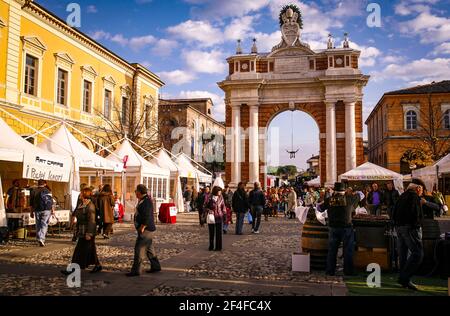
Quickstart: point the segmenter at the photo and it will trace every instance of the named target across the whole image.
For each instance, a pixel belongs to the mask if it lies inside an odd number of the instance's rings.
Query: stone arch
[[[87,148],[92,151],[94,151],[95,147],[91,140],[87,138],[85,138],[81,140],[81,144],[82,144]]]
[[[319,132],[320,152],[320,167],[322,180],[326,178],[326,139],[322,136],[326,134],[326,119],[325,104],[322,102],[313,102],[309,103],[297,103],[292,107],[289,103],[271,104],[261,104],[259,107],[259,127],[265,129],[265,137],[267,138],[269,126],[275,117],[284,112],[292,110],[300,111],[309,115],[314,121],[318,127]],[[265,162],[261,158],[260,163],[260,179],[266,183],[266,167]],[[266,160],[264,145],[260,143],[260,157]],[[243,173],[243,176],[248,176],[248,174]],[[245,149],[248,155],[248,148]]]

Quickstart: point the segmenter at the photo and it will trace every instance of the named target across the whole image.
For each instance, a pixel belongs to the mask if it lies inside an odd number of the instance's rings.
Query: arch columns
[[[346,171],[354,170],[357,166],[356,137],[356,116],[355,112],[356,106],[356,101],[345,101],[345,128],[346,136],[345,134],[346,144]]]
[[[337,171],[336,148],[336,102],[325,101],[326,107],[326,178],[326,184],[332,187],[337,180]]]
[[[236,188],[238,184],[241,180],[241,105],[232,105],[232,118],[231,135],[232,133],[231,142],[231,180],[230,187]]]
[[[253,104],[249,106],[249,129],[248,133],[249,137],[249,180],[248,187],[253,187],[254,182],[260,182],[259,176],[260,176],[259,170],[260,168],[259,145],[259,105]]]

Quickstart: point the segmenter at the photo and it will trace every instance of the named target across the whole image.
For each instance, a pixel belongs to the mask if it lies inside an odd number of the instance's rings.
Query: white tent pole
[[[62,123],[63,122],[58,122],[54,124],[49,127],[46,128],[40,131],[40,132],[44,132],[48,130],[53,128]],[[35,133],[31,135],[23,139],[28,140],[30,138],[37,136],[40,133]]]
[[[67,149],[60,145],[49,137],[44,134],[28,124],[21,120],[17,117],[0,107],[0,111],[1,111],[10,116],[26,127],[34,131],[39,135],[43,137],[59,147],[68,153],[71,157],[73,154],[67,150]]]

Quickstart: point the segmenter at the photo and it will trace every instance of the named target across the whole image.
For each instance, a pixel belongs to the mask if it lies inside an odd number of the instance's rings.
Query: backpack
[[[53,198],[51,193],[47,190],[42,190],[40,193],[40,211],[45,211],[52,210],[53,206]]]

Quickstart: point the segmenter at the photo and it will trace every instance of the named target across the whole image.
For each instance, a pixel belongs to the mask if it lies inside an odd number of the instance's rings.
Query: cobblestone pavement
[[[346,289],[341,277],[327,277],[322,273],[301,274],[291,271],[291,255],[300,249],[301,226],[298,221],[281,218],[272,218],[267,222],[263,220],[260,235],[250,235],[250,226],[245,224],[243,237],[234,235],[234,225],[230,225],[229,232],[224,238],[223,252],[208,252],[208,229],[199,227],[197,214],[179,214],[177,225],[158,224],[155,236],[156,249],[163,268],[163,272],[130,279],[125,277],[124,273],[129,271],[133,258],[133,249],[136,235],[131,224],[119,224],[114,227],[114,234],[110,240],[98,239],[97,244],[99,258],[104,268],[104,272],[97,274],[82,273],[82,287],[78,289],[71,289],[66,286],[66,279],[58,272],[70,262],[74,246],[69,232],[55,238],[49,237],[46,248],[37,247],[32,239],[25,241],[13,241],[5,246],[0,246],[0,284],[7,284],[0,288],[0,295],[103,295],[192,296],[230,295],[241,296],[257,295],[266,296],[289,295],[346,295]]]

